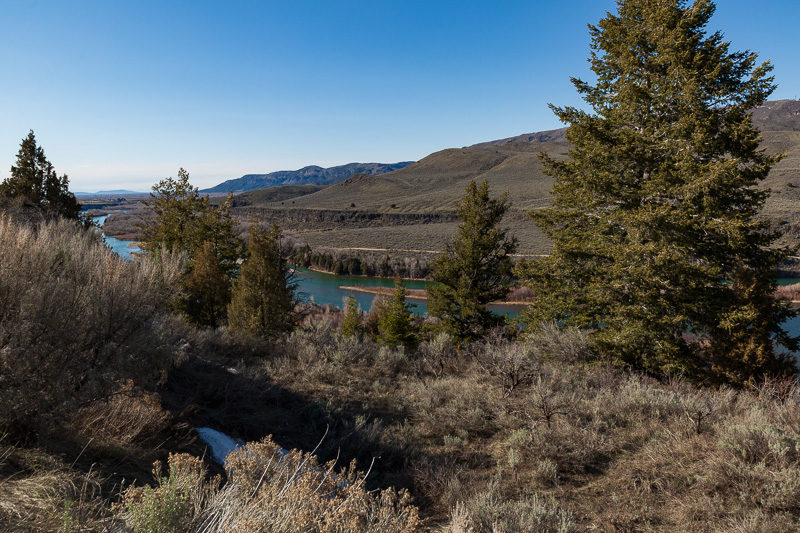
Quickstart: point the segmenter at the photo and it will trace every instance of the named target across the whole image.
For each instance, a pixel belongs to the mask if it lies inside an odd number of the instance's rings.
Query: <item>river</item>
[[[108,236],[103,233],[103,236],[107,245],[116,253],[125,259],[132,260],[132,253],[138,252],[142,251],[139,247],[130,245],[133,241],[127,241]],[[102,216],[94,217],[94,221],[102,228],[102,226],[109,215],[104,215]]]
[[[393,280],[389,278],[380,278],[356,276],[327,274],[299,268],[297,272],[298,294],[301,300],[306,301],[312,300],[319,304],[332,304],[342,309],[345,301],[349,296],[351,291],[340,289],[341,286],[352,286],[356,285],[389,287],[393,287]],[[132,258],[131,253],[141,250],[137,247],[128,245],[133,241],[126,241],[103,235],[107,244],[122,257],[128,259]],[[493,305],[488,307],[493,311],[513,318],[525,307],[518,305]],[[367,311],[371,308],[374,299],[377,295],[360,292],[354,292],[357,301],[362,310]],[[408,302],[414,306],[412,311],[421,316],[427,313],[426,301],[412,298],[408,298]],[[800,336],[800,316],[789,321],[785,325],[787,330],[790,334]],[[424,289],[429,282],[414,280],[403,281],[408,289]],[[800,283],[800,278],[782,278],[777,281],[781,285]],[[94,217],[101,227],[107,216]]]
[[[306,301],[313,299],[314,303],[325,304],[332,304],[342,308],[351,291],[340,289],[343,286],[394,287],[394,279],[357,276],[326,274],[299,268],[297,272],[298,290],[301,300]],[[495,313],[508,316],[513,318],[526,307],[522,305],[498,305],[487,306]],[[352,292],[362,310],[368,311],[371,307],[376,295],[362,292]],[[427,313],[427,300],[407,297],[407,302],[413,306],[412,311],[421,316]],[[431,282],[416,280],[404,280],[404,285],[409,289],[425,289]]]

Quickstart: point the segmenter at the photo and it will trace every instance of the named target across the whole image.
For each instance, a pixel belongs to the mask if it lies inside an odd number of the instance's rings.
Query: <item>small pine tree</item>
[[[227,277],[214,250],[213,242],[206,242],[197,254],[191,271],[182,283],[182,293],[179,297],[176,306],[179,311],[183,312],[190,322],[200,326],[216,327],[224,321],[227,315],[227,308],[231,298],[231,288]]]
[[[391,298],[387,301],[379,301],[377,313],[378,317],[378,339],[381,344],[392,347],[403,345],[407,348],[413,348],[417,342],[414,333],[413,316],[410,305],[406,303],[406,288],[401,279],[398,275],[394,280],[395,290]]]
[[[499,324],[502,319],[492,314],[485,306],[490,302],[503,299],[508,294],[513,264],[510,256],[516,251],[517,241],[508,235],[508,230],[497,227],[509,206],[506,200],[507,193],[498,199],[490,199],[487,181],[480,186],[471,181],[463,198],[455,204],[459,221],[457,236],[448,246],[446,252],[435,259],[431,266],[433,280],[438,284],[427,286],[429,315],[440,319],[439,328],[459,340],[468,340],[482,337],[490,327]]]
[[[346,306],[340,333],[342,336],[349,337],[358,337],[362,334],[364,329],[361,323],[361,311],[359,310],[357,301],[352,292],[349,296]]]
[[[233,331],[259,337],[274,338],[291,331],[296,323],[295,305],[296,301],[295,293],[297,285],[294,279],[294,272],[286,262],[280,243],[281,231],[274,223],[271,230],[267,231],[256,226],[251,226],[247,249],[247,258],[241,267],[239,278],[234,281],[230,306],[228,310],[229,328]]]
[[[22,142],[17,157],[16,165],[11,167],[11,176],[0,183],[0,196],[19,201],[26,205],[35,207],[42,210],[47,214],[54,214],[70,219],[78,220],[80,216],[81,206],[68,188],[69,182],[66,175],[58,177],[52,164],[48,161],[42,148],[38,146],[32,130]]]

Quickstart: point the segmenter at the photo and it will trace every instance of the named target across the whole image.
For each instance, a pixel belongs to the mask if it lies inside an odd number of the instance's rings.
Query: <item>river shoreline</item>
[[[364,286],[354,285],[356,286],[340,286],[339,288],[346,291],[352,291],[386,296],[390,296],[394,293],[395,289],[390,287]],[[409,299],[428,301],[428,298],[426,290],[412,289],[406,289],[406,298]],[[489,305],[508,305],[523,306],[528,305],[532,302],[526,301],[492,301]]]

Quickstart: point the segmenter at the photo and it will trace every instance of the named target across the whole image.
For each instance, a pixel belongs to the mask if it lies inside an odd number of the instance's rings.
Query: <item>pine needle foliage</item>
[[[496,200],[490,197],[488,184],[486,180],[479,186],[471,180],[464,197],[455,205],[459,223],[456,236],[448,246],[446,251],[432,263],[433,279],[437,284],[427,286],[429,315],[439,318],[441,329],[459,340],[470,340],[482,337],[492,327],[500,323],[501,319],[486,308],[487,303],[505,298],[508,294],[513,265],[511,255],[516,251],[517,241],[498,225],[510,206],[506,193]]]
[[[184,280],[182,286],[182,292],[177,301],[176,307],[185,315],[189,322],[200,326],[217,327],[225,321],[227,316],[227,308],[231,298],[231,285],[222,267],[211,242],[206,242],[196,256],[192,270]]]
[[[153,257],[166,250],[181,254],[188,258],[186,271],[181,284],[181,293],[174,303],[176,309],[184,314],[188,321],[200,326],[216,327],[225,320],[230,299],[231,281],[238,273],[238,265],[242,250],[242,243],[236,232],[236,225],[229,212],[233,202],[231,194],[217,209],[211,205],[208,196],[201,196],[198,189],[190,184],[188,171],[180,168],[177,179],[170,177],[153,185],[149,200],[142,201],[149,209],[136,225],[142,233],[143,248]]]
[[[11,175],[0,184],[0,196],[17,201],[27,206],[31,206],[41,209],[47,214],[54,214],[70,219],[78,220],[81,209],[81,205],[69,190],[69,183],[67,175],[58,176],[52,164],[47,160],[43,148],[37,144],[33,130],[22,141],[17,156],[16,165],[11,167]]]
[[[391,297],[388,301],[378,300],[378,340],[383,345],[391,347],[403,346],[410,349],[416,346],[416,340],[414,333],[413,315],[410,304],[406,303],[406,287],[398,275],[394,280],[395,290]]]
[[[757,216],[769,192],[757,187],[780,157],[772,157],[759,150],[760,137],[748,111],[763,103],[775,87],[769,62],[758,65],[755,52],[732,52],[720,32],[709,34],[705,30],[716,7],[710,0],[619,0],[617,14],[610,13],[591,29],[591,67],[597,83],[571,80],[592,112],[570,107],[550,107],[568,127],[567,138],[573,146],[566,161],[540,155],[547,173],[555,179],[553,207],[532,213],[535,222],[555,244],[551,257],[527,262],[518,272],[541,297],[525,318],[529,324],[555,319],[592,331],[592,346],[618,363],[658,373],[683,372],[737,382],[788,368],[773,347],[773,341],[787,348],[796,348],[796,340],[784,334],[780,324],[794,313],[771,298],[776,265],[791,252],[776,244],[779,232]]]
[[[180,168],[177,179],[170,177],[159,182],[153,186],[149,199],[142,202],[150,210],[136,225],[142,233],[143,247],[146,251],[154,253],[163,248],[185,254],[193,261],[200,250],[207,243],[211,243],[221,267],[229,278],[235,277],[237,267],[237,262],[241,254],[241,241],[237,236],[235,223],[231,217],[232,195],[216,209],[210,203],[208,196],[201,196],[197,187],[190,185],[188,172]]]
[[[247,258],[241,267],[239,278],[234,281],[231,301],[228,311],[229,329],[255,337],[275,338],[294,329],[296,321],[295,309],[297,284],[294,277],[294,270],[288,265],[280,244],[281,230],[274,223],[269,231],[265,230],[255,225],[251,226],[247,247]]]
[[[354,295],[351,293],[347,301],[341,329],[341,335],[347,337],[358,337],[363,333],[364,329],[361,322],[362,314],[358,307],[357,301]]]

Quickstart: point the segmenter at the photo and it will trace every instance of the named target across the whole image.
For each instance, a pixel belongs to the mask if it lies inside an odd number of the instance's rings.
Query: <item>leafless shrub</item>
[[[310,533],[328,531],[410,533],[420,530],[420,523],[416,508],[410,505],[408,494],[386,490],[374,495],[363,488],[364,476],[356,471],[353,466],[336,472],[333,461],[320,466],[313,455],[296,451],[283,453],[269,438],[228,455],[228,465],[231,473],[228,484],[218,492],[193,525],[192,531],[208,533],[235,531],[244,532],[279,531],[290,533]]]
[[[800,284],[795,284],[778,286],[774,293],[775,298],[782,299],[780,300],[796,301],[800,300]]]
[[[712,399],[706,394],[693,394],[688,396],[685,403],[685,416],[689,423],[692,430],[696,435],[700,435],[708,421],[714,417],[716,413],[716,406]]]
[[[539,422],[544,421],[549,428],[553,418],[557,415],[567,415],[573,412],[577,401],[575,394],[568,391],[565,382],[552,371],[538,372],[532,380],[531,391],[527,399],[526,406],[521,413],[529,420],[533,429]]]
[[[433,338],[420,344],[415,364],[415,368],[418,375],[422,376],[429,375],[439,378],[443,376],[447,370],[452,366],[457,354],[455,342],[451,336],[445,332],[440,332]]]
[[[71,417],[76,425],[80,424],[80,431],[84,438],[106,440],[121,444],[151,444],[160,436],[167,432],[173,422],[172,416],[161,407],[160,399],[154,394],[135,388],[132,381],[129,380],[118,385],[114,394],[80,408]]]
[[[474,356],[479,365],[489,374],[500,378],[504,395],[509,395],[519,386],[531,384],[535,377],[541,370],[540,360],[534,359],[531,346],[527,343],[513,342],[505,340],[500,340],[493,342],[487,342],[477,348],[474,352]]]
[[[784,376],[772,377],[761,382],[750,386],[749,390],[755,397],[768,402],[774,402],[783,404],[787,403],[791,403],[795,405],[800,405],[800,387],[796,377]]]

